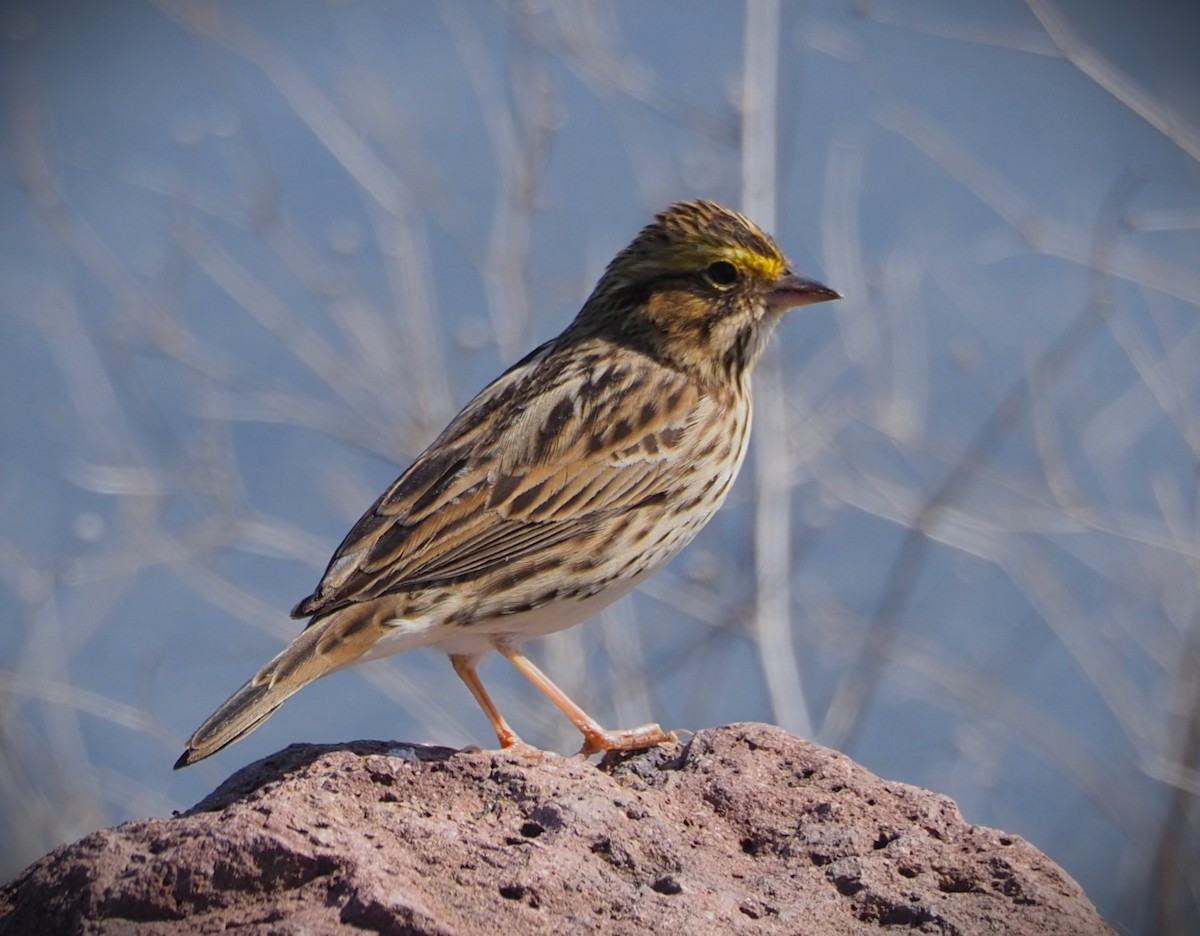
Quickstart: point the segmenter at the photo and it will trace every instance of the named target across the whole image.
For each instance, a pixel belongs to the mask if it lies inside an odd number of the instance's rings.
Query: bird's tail
[[[337,614],[315,621],[229,698],[197,728],[188,741],[185,750],[173,767],[179,769],[211,755],[248,734],[260,725],[285,701],[300,689],[317,678],[351,663],[358,654],[339,632],[345,626]]]

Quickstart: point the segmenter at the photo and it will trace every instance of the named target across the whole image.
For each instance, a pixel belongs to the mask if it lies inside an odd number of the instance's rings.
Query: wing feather
[[[483,390],[364,514],[335,553],[316,591],[293,609],[293,616],[317,615],[380,596],[477,578],[574,541],[582,549],[612,515],[633,508],[670,488],[669,466],[700,432],[715,405],[683,375],[625,350],[621,366],[612,365],[613,351],[591,338],[596,347],[544,345]]]

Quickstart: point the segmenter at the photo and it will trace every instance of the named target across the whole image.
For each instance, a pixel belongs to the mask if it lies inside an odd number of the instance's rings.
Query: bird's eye
[[[704,271],[706,279],[713,285],[719,288],[727,288],[735,284],[739,278],[739,271],[735,265],[727,261],[717,261],[708,265]]]

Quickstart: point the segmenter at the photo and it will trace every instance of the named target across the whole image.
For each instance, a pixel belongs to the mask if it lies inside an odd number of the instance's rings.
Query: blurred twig
[[[1021,379],[997,403],[992,414],[974,435],[960,459],[906,525],[908,529],[886,579],[858,663],[839,683],[818,733],[823,742],[839,748],[852,746],[861,724],[861,713],[874,693],[883,661],[887,659],[930,551],[931,538],[948,506],[959,501],[966,489],[975,482],[980,466],[988,464],[1028,411],[1032,402],[1027,380]],[[1110,302],[1106,282],[1097,271],[1093,277],[1090,299],[1064,330],[1038,357],[1031,369],[1041,387],[1053,382],[1079,355],[1105,322],[1104,310]],[[1097,219],[1093,250],[1096,260],[1090,267],[1096,271],[1102,270],[1101,256],[1112,250],[1112,242],[1119,229],[1120,211],[1134,189],[1134,180],[1126,175],[1113,185]]]
[[[777,351],[769,351],[759,363],[754,376],[757,426],[753,438],[756,491],[754,526],[755,608],[750,626],[774,717],[779,724],[806,737],[812,737],[812,725],[793,640],[791,587],[792,525],[788,413]],[[746,212],[769,230],[775,229],[780,11],[778,0],[746,0],[742,92],[742,202]]]
[[[1026,4],[1037,18],[1049,37],[1064,56],[1082,72],[1190,156],[1193,161],[1200,162],[1200,135],[1191,123],[1165,112],[1162,103],[1142,88],[1128,75],[1108,61],[1096,48],[1084,41],[1068,20],[1051,0],[1025,0]]]

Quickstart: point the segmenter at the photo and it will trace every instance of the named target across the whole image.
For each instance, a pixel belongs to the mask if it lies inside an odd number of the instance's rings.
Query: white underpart
[[[614,583],[600,593],[584,599],[566,599],[554,601],[529,611],[477,620],[466,625],[444,624],[444,608],[438,615],[388,620],[389,629],[356,663],[377,659],[420,647],[432,646],[446,654],[467,655],[481,655],[495,649],[497,637],[514,647],[528,639],[555,633],[585,621],[627,593],[655,569],[648,569],[631,578]]]

